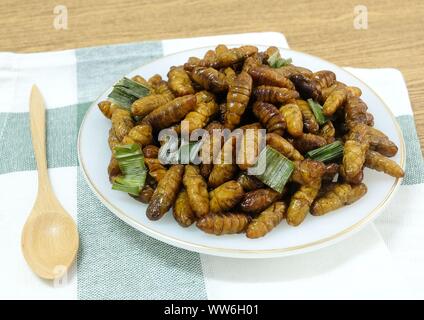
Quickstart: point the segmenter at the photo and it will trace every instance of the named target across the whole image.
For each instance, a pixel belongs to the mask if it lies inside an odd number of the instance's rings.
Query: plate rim
[[[92,181],[84,165],[84,161],[81,152],[81,137],[87,115],[97,106],[95,102],[112,88],[110,86],[97,97],[89,107],[84,115],[79,128],[77,142],[77,149],[78,161],[85,180],[98,199],[112,212],[119,218],[136,229],[156,239],[176,247],[196,252],[219,256],[243,258],[266,258],[279,257],[303,253],[314,250],[334,244],[354,234],[371,222],[383,211],[397,191],[402,182],[403,178],[396,178],[384,199],[363,218],[352,225],[332,235],[314,241],[299,245],[281,248],[267,249],[235,249],[204,245],[176,238],[152,229],[129,216],[123,211],[114,205],[98,190]],[[382,103],[387,112],[392,119],[399,139],[399,152],[400,156],[399,163],[402,169],[405,169],[406,152],[405,143],[402,131],[392,111],[378,93],[362,80],[348,70],[317,56],[288,48],[277,47],[281,50],[292,52],[308,56],[312,58],[321,60],[331,65],[337,69],[341,69],[357,80],[365,87],[371,91]],[[169,54],[139,66],[126,74],[132,73],[139,68],[183,53],[201,49],[212,49],[215,47],[210,45],[180,51]],[[228,46],[237,46],[243,44],[225,44]],[[264,45],[255,45],[257,46],[264,47]]]

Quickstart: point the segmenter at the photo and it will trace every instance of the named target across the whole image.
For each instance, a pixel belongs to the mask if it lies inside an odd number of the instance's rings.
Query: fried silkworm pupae
[[[173,206],[173,215],[176,221],[183,227],[187,227],[191,225],[195,222],[196,218],[196,216],[191,207],[190,204],[187,192],[185,189],[181,189],[177,196],[177,197]]]
[[[281,197],[281,194],[274,190],[269,188],[264,188],[248,192],[244,195],[243,199],[240,204],[241,211],[251,214],[255,214],[260,213]]]
[[[191,111],[195,108],[197,99],[195,95],[187,95],[175,99],[156,109],[147,115],[141,122],[150,124],[153,128],[157,130],[170,127],[173,124],[181,120]]]
[[[331,120],[329,120],[320,128],[319,132],[319,136],[323,137],[327,142],[327,144],[329,144],[335,141],[336,130],[335,129],[333,124]]]
[[[259,85],[264,85],[280,87],[289,89],[294,90],[295,88],[292,82],[287,78],[283,76],[274,69],[264,65],[254,66],[250,67],[248,71],[254,81]]]
[[[366,154],[365,166],[378,171],[383,172],[393,177],[400,178],[404,176],[404,170],[394,161],[386,157],[375,151],[368,150]]]
[[[134,126],[122,140],[123,145],[124,144],[131,144],[135,143],[141,145],[141,146],[145,146],[151,143],[153,138],[152,131],[152,127],[148,124],[141,123],[141,124]]]
[[[265,186],[259,179],[254,176],[248,175],[245,173],[241,173],[237,179],[237,182],[239,182],[245,192],[253,191],[264,187]]]
[[[203,231],[210,234],[218,235],[231,234],[235,234],[240,233],[245,231],[250,221],[250,217],[246,216],[245,214],[239,213],[229,213],[221,214],[217,213],[206,216],[197,221],[196,226]]]
[[[306,159],[301,161],[295,161],[294,163],[295,167],[291,177],[291,180],[302,185],[308,186],[312,186],[319,189],[319,187],[321,184],[321,180],[326,170],[325,166],[322,162],[309,159]]]
[[[276,202],[270,206],[259,214],[256,218],[253,219],[249,224],[246,231],[246,236],[249,238],[256,238],[263,237],[278,225],[284,218],[285,213],[286,209],[286,204],[283,202]]]
[[[214,214],[228,211],[234,207],[242,200],[244,193],[242,186],[236,181],[232,180],[227,182],[226,182],[210,192],[209,194],[210,202],[210,213]]]
[[[318,135],[317,135],[310,133],[305,133],[300,137],[293,140],[293,144],[296,149],[302,154],[307,152],[321,147],[327,144],[327,143],[326,139]]]
[[[304,158],[300,153],[291,143],[284,138],[280,136],[275,133],[267,133],[266,138],[266,144],[273,148],[282,154],[286,157],[291,160],[303,160]]]
[[[313,77],[313,79],[317,81],[321,90],[325,88],[331,87],[336,81],[336,76],[334,72],[327,70],[320,70],[322,71],[315,72],[312,77]]]
[[[131,115],[132,114],[128,111],[123,109],[118,108],[113,111],[111,118],[112,125],[112,129],[113,129],[117,139],[120,141],[126,136],[133,127],[134,125]]]
[[[328,97],[325,101],[324,105],[323,106],[322,111],[325,116],[330,117],[340,108],[342,107],[345,102],[347,98],[347,93],[345,89],[346,88],[338,88],[340,89],[335,89]]]
[[[279,135],[283,135],[286,124],[282,115],[277,108],[273,105],[265,102],[258,101],[254,103],[252,110],[254,114],[265,128],[267,129],[267,132],[271,132],[275,133]]]
[[[317,186],[308,186],[302,185],[299,189],[292,197],[288,208],[287,213],[286,219],[288,224],[293,226],[297,226],[303,222],[307,214],[308,213],[313,202],[318,193],[320,186],[316,187]]]
[[[293,103],[288,103],[290,104],[283,105],[279,110],[286,124],[288,133],[292,136],[295,137],[301,137],[303,134],[303,119],[302,114],[297,104]]]
[[[149,185],[145,185],[140,192],[140,194],[135,198],[139,201],[145,204],[148,204],[150,201],[153,195],[154,191],[153,187]]]
[[[161,218],[172,206],[175,200],[181,185],[182,180],[184,172],[184,166],[179,164],[172,166],[166,173],[163,178],[159,181],[157,187],[154,192],[151,199],[146,212],[147,217],[151,220],[157,220]]]
[[[318,81],[317,81],[311,77],[308,77],[302,74],[296,74],[292,76],[291,75],[290,79],[294,84],[301,97],[306,100],[310,98],[311,98],[315,101],[322,101],[321,88]]]
[[[196,166],[190,165],[185,165],[185,172],[183,178],[183,183],[187,193],[190,203],[190,205],[197,217],[201,217],[206,216],[209,212],[209,196],[206,183],[204,179],[200,174],[199,170]]]
[[[164,84],[160,84],[154,94],[149,95],[138,99],[132,103],[131,107],[131,111],[134,116],[144,117],[154,110],[167,103],[173,100],[174,96],[171,91],[167,87],[166,81]]]
[[[257,100],[267,102],[275,105],[278,104],[286,103],[290,101],[299,97],[299,95],[296,91],[285,88],[281,88],[279,87],[262,85],[255,88],[253,92]]]
[[[159,148],[156,146],[152,145],[148,145],[143,148],[144,162],[147,167],[149,171],[148,170],[149,175],[153,178],[158,182],[163,178],[167,171],[167,168],[162,164],[158,158]]]
[[[307,132],[315,134],[318,133],[318,132],[320,128],[315,116],[312,111],[308,103],[304,100],[299,99],[295,101],[297,105],[302,114],[303,124],[303,125]]]
[[[214,93],[221,93],[227,90],[228,86],[225,75],[221,73],[217,70],[213,68],[195,67],[191,72],[191,78],[206,90],[210,91]]]
[[[181,67],[171,67],[171,68],[167,75],[168,77],[168,83],[169,87],[173,93],[177,96],[182,96],[192,94],[196,93],[195,92],[192,86],[191,81],[188,75],[185,70]]]
[[[103,114],[106,118],[111,119],[113,113],[115,109],[119,108],[119,106],[118,105],[106,100],[98,103],[98,107]]]
[[[356,185],[352,185],[345,183],[341,184],[336,184],[323,196],[315,201],[310,212],[314,215],[319,216],[347,205],[351,204],[361,198],[367,191],[367,187],[363,183]]]
[[[213,167],[208,179],[208,185],[215,188],[232,179],[236,174],[238,170],[238,167],[235,163],[236,156],[235,153],[235,139],[229,138],[224,144],[218,156],[220,159],[219,163],[214,163]]]
[[[205,127],[209,121],[212,116],[218,112],[218,106],[215,101],[215,96],[207,91],[200,91],[195,94],[196,100],[196,105],[193,111],[189,112],[183,120],[188,122],[189,132],[190,133],[197,129]],[[176,130],[178,133],[180,130],[180,126]]]
[[[233,80],[234,81],[230,84],[227,96],[227,101],[225,110],[224,121],[224,126],[231,130],[235,128],[240,122],[241,117],[245,110],[250,98],[252,87],[252,79],[248,73],[242,72]]]

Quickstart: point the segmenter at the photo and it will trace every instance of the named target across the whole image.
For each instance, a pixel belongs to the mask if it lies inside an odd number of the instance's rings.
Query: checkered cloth
[[[0,249],[2,256],[0,267],[0,298],[75,299],[171,299],[282,298],[387,298],[424,296],[424,253],[422,249],[424,218],[420,211],[423,203],[420,196],[424,191],[424,172],[423,161],[406,87],[400,72],[394,69],[348,69],[372,87],[392,109],[402,129],[407,145],[406,177],[398,193],[389,206],[376,222],[343,242],[312,253],[278,259],[246,260],[212,257],[176,248],[153,239],[127,225],[104,207],[87,186],[78,167],[76,144],[78,129],[85,112],[92,101],[102,92],[125,74],[143,64],[173,52],[219,43],[240,44],[247,43],[287,47],[287,42],[282,34],[272,32],[135,43],[63,51],[28,54],[0,53]],[[28,113],[29,92],[33,82],[38,85],[45,98],[47,111],[47,148],[49,172],[55,192],[65,208],[77,220],[81,244],[76,266],[69,275],[65,284],[54,284],[39,279],[29,270],[20,252],[20,232],[35,199],[37,188],[37,176],[30,136]]]

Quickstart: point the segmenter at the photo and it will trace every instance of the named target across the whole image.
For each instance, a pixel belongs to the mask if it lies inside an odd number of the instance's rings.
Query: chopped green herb
[[[271,147],[266,146],[259,155],[258,160],[258,164],[261,161],[266,161],[266,170],[261,174],[256,177],[271,188],[281,193],[283,190],[285,185],[289,179],[294,169],[294,165],[292,161],[283,156],[282,154]]]
[[[150,94],[150,90],[146,87],[139,83],[128,78],[124,77],[115,84],[111,92],[108,96],[109,100],[110,100],[122,106],[122,107],[129,108],[134,101],[142,97],[146,96]]]
[[[267,61],[270,67],[275,68],[279,68],[283,66],[286,66],[292,63],[292,59],[290,58],[286,59],[282,58],[279,51],[277,51],[271,55],[268,59]]]
[[[335,159],[340,158],[343,154],[343,143],[340,141],[336,141],[332,143],[316,149],[310,151],[306,153],[306,156],[311,159],[324,162]]]
[[[322,106],[317,102],[316,102],[312,99],[308,99],[307,101],[311,109],[314,114],[316,119],[320,126],[327,122],[327,119],[322,112]]]
[[[122,173],[122,175],[115,178],[112,185],[112,189],[129,193],[133,195],[138,195],[144,186],[146,177],[146,169],[144,163],[144,157],[139,145],[135,144],[128,144],[126,145],[119,145],[114,148],[113,152]]]

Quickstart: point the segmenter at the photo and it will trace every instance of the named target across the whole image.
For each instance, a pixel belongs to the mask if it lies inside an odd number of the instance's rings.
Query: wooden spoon
[[[77,228],[75,223],[71,216],[63,209],[53,192],[48,175],[47,169],[45,135],[45,109],[42,96],[38,88],[34,85],[31,90],[30,103],[30,121],[32,140],[38,172],[38,194],[31,213],[28,218],[23,228],[21,242],[23,255],[31,269],[42,278],[49,279],[59,279],[65,274],[75,258],[78,249],[79,241]]]

